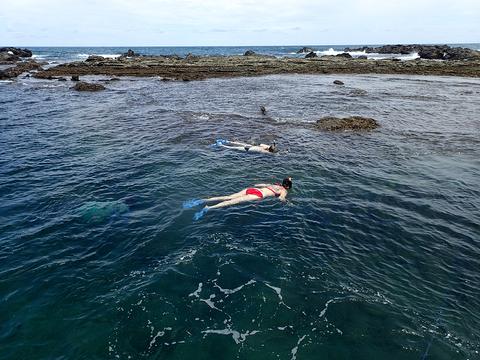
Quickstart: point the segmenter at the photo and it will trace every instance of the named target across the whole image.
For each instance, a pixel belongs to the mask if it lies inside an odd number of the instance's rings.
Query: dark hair
[[[290,177],[283,179],[282,186],[286,189],[291,189],[292,187],[292,181]]]
[[[273,141],[273,144],[269,146],[268,151],[273,153],[274,152],[276,151],[276,143],[277,142]]]

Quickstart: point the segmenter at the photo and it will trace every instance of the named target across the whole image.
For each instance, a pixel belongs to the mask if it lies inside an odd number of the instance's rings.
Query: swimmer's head
[[[273,143],[268,149],[269,153],[270,151],[271,153],[276,152],[276,143],[274,140]]]
[[[292,178],[290,177],[286,177],[288,178],[283,179],[282,186],[286,189],[288,190],[292,188]]]

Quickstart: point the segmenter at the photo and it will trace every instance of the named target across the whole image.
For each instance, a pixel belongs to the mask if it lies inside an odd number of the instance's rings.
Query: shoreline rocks
[[[306,58],[292,57],[278,58],[271,56],[247,53],[247,56],[201,56],[181,58],[177,56],[145,56],[110,58],[101,59],[96,57],[89,61],[80,61],[57,65],[46,70],[37,72],[34,76],[38,78],[48,78],[52,76],[62,76],[66,77],[90,75],[102,75],[110,77],[132,76],[139,77],[155,77],[173,79],[203,80],[209,78],[242,77],[281,74],[395,74],[418,75],[442,75],[480,77],[480,59],[443,61],[423,59],[400,61],[365,59],[360,60],[343,56],[327,56]]]
[[[308,47],[303,47],[303,48],[297,51],[296,53],[299,54],[306,54],[311,53],[316,51],[312,48]]]
[[[324,117],[318,120],[314,126],[316,128],[320,130],[327,131],[345,131],[372,130],[377,128],[380,126],[376,120],[369,118],[358,116],[354,116],[343,118],[330,117]]]
[[[412,45],[386,45],[378,47],[370,47],[366,46],[359,48],[345,48],[344,52],[363,52],[368,53],[391,54],[397,54],[408,55],[417,52],[420,58],[425,59],[448,60],[475,60],[480,59],[480,52],[471,49],[458,47],[451,47],[447,45],[422,45],[414,44]]]
[[[3,47],[1,48],[0,49],[0,64],[5,65],[11,64],[19,61],[25,58],[31,58],[33,55],[31,50],[27,49],[23,49],[12,47]]]
[[[0,80],[10,79],[15,78],[22,74],[23,73],[33,71],[38,71],[43,70],[42,65],[32,60],[31,61],[25,62],[20,62],[16,64],[18,65],[0,71]]]

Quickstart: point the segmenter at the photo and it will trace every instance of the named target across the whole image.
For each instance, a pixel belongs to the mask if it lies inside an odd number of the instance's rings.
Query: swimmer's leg
[[[229,200],[240,197],[240,196],[244,196],[246,192],[246,190],[242,190],[242,191],[230,195],[224,196],[214,197],[203,199],[204,202],[212,202]]]
[[[239,146],[232,146],[222,145],[218,145],[221,147],[229,149],[242,151],[246,151],[245,147]]]
[[[250,144],[243,143],[241,142],[232,141],[227,143],[232,144],[242,147],[248,146],[247,147],[253,146]]]
[[[224,201],[212,206],[207,206],[204,208],[213,209],[220,208],[235,205],[240,203],[254,201],[262,199],[255,195],[245,195],[245,193],[242,194],[244,195],[234,198]]]

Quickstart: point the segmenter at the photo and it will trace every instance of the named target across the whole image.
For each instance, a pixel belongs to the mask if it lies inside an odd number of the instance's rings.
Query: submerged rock
[[[344,85],[344,82],[343,82],[339,80],[335,80],[334,79],[333,84],[338,85]]]
[[[319,56],[314,52],[312,51],[305,55],[305,58],[315,58]]]
[[[371,118],[367,118],[358,116],[354,116],[350,117],[344,118],[329,117],[325,117],[318,120],[315,125],[315,128],[322,130],[329,131],[361,130],[372,130],[380,126],[377,121]]]
[[[79,214],[83,220],[89,223],[99,223],[104,222],[113,218],[124,215],[130,211],[128,205],[121,201],[105,201],[103,202],[89,202],[85,204],[78,209]]]
[[[260,108],[260,110],[262,114],[262,115],[266,115],[266,111],[267,113],[265,106],[262,105]]]
[[[92,92],[105,90],[106,89],[103,85],[84,82],[78,82],[73,88],[74,90],[79,91],[88,91]]]
[[[71,77],[71,81],[80,81],[80,79],[78,75],[72,75]]]

